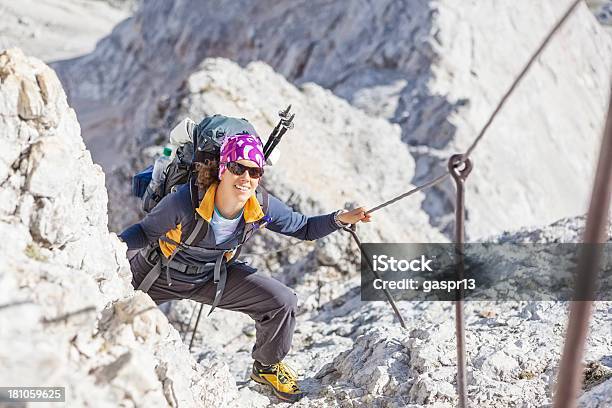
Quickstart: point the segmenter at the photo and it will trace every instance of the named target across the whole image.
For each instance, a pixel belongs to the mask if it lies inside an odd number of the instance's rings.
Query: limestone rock
[[[584,393],[578,400],[578,406],[582,408],[601,408],[609,406],[612,404],[612,379],[598,385],[589,391]]]
[[[0,3],[0,13],[3,17],[0,21],[0,51],[8,48],[19,47],[28,55],[34,56],[48,62],[62,59],[78,57],[93,50],[97,40],[111,32],[113,26],[129,16],[129,12],[135,8],[136,0],[93,0],[89,1],[55,0],[23,0],[19,2],[4,1]]]
[[[249,395],[238,390],[228,368],[222,362],[208,361],[206,367],[196,363],[176,332],[148,295],[133,291],[125,247],[107,227],[107,194],[104,188],[104,176],[99,166],[94,164],[80,137],[78,122],[53,71],[36,59],[27,57],[17,48],[0,53],[0,139],[7,148],[2,150],[0,164],[0,194],[3,203],[0,213],[0,251],[3,266],[0,270],[0,360],[3,368],[0,373],[0,383],[21,386],[63,385],[72,406],[164,406],[184,407],[227,405]]]
[[[193,0],[177,0],[171,4],[158,0],[144,3],[132,19],[119,26],[113,34],[100,42],[95,52],[83,58],[56,64],[83,121],[85,138],[96,160],[114,177],[131,173],[114,169],[119,152],[126,151],[125,140],[131,140],[130,154],[165,138],[165,125],[180,121],[173,109],[182,89],[192,94],[194,83],[206,86],[206,74],[196,75],[206,57],[225,57],[245,66],[252,61],[264,61],[285,78],[297,84],[315,82],[370,114],[401,125],[402,140],[409,144],[417,166],[396,166],[389,171],[404,175],[418,185],[444,172],[448,155],[466,150],[526,61],[569,4],[571,0],[518,3],[510,0],[484,6],[479,2],[379,1],[374,5],[366,0],[344,3],[320,1],[298,4],[269,1],[245,4],[228,1],[206,4]],[[467,234],[474,238],[521,226],[552,223],[560,218],[583,213],[607,104],[612,58],[612,40],[583,3],[554,38],[501,113],[474,154],[475,168],[467,183]],[[452,220],[454,190],[451,181],[427,191],[423,206],[432,224],[449,234]],[[241,96],[245,89],[224,96],[235,100],[239,112],[250,110]],[[258,97],[257,104],[280,92],[271,87]],[[248,24],[227,24],[247,20]]]

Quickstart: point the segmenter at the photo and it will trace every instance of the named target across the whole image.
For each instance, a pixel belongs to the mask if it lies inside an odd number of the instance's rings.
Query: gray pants
[[[256,340],[252,355],[255,360],[267,365],[276,363],[282,360],[289,351],[295,326],[297,306],[297,296],[291,289],[275,279],[256,274],[256,269],[244,264],[233,264],[228,266],[226,286],[218,307],[224,309],[246,313],[256,322]],[[212,304],[215,294],[215,284],[210,280],[204,283],[190,283],[172,279],[172,286],[167,286],[164,272],[151,287],[148,293],[158,305],[167,301],[178,299],[188,299],[207,304]],[[151,267],[139,253],[130,260],[131,269],[133,274],[132,284],[136,289]]]

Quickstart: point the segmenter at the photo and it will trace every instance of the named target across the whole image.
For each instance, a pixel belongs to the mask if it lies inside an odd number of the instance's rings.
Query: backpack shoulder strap
[[[258,186],[256,190],[256,197],[258,201],[261,205],[265,216],[267,214],[269,202],[269,193],[262,186]],[[251,237],[259,228],[259,223],[250,223],[245,226],[242,238],[240,242],[241,245],[248,241]]]
[[[192,245],[196,242],[200,241],[205,237],[208,230],[208,223],[198,214],[196,214],[196,223],[193,229],[186,239],[185,242],[186,245]]]
[[[187,245],[191,245],[202,240],[206,236],[208,229],[209,223],[197,213],[196,209],[199,205],[199,193],[198,188],[195,182],[196,180],[192,173],[189,178],[189,184],[192,207],[193,212],[196,222],[193,228],[188,235],[184,243]]]
[[[262,205],[262,209],[265,215],[267,215],[269,202],[269,194],[268,192],[263,186],[259,185],[256,190],[256,197],[261,204]]]
[[[195,168],[191,168],[188,179],[192,210],[195,212],[199,205],[199,191],[198,187],[196,183],[196,177]]]

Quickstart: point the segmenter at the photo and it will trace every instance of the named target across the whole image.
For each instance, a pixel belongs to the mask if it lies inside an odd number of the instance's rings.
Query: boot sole
[[[251,373],[250,378],[254,381],[260,384],[265,385],[270,387],[275,395],[280,399],[287,402],[296,402],[300,399],[301,399],[303,395],[293,398],[282,395],[273,385],[264,379],[257,376],[253,373]]]

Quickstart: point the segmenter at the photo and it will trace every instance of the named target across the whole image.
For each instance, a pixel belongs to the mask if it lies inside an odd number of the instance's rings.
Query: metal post
[[[464,230],[465,213],[464,192],[464,184],[467,177],[472,169],[472,163],[470,159],[461,154],[454,154],[449,160],[448,165],[448,169],[456,184],[455,228],[455,235],[456,253],[458,257],[458,274],[457,281],[463,279],[463,257],[464,251],[463,246],[465,237]],[[468,404],[466,388],[466,374],[465,341],[464,316],[463,310],[464,306],[463,293],[463,289],[458,289],[455,304],[456,337],[457,345],[457,380],[458,406],[461,408],[467,408]]]
[[[564,347],[561,360],[554,401],[554,408],[565,408],[576,407],[576,398],[580,389],[583,369],[582,362],[587,333],[591,315],[592,303],[595,294],[597,277],[601,256],[600,250],[591,250],[600,246],[587,244],[599,244],[607,241],[608,216],[610,208],[610,197],[612,193],[612,94],[611,96],[605,130],[602,141],[589,209],[587,216],[583,242],[585,244],[578,260],[576,298],[583,300],[571,301],[569,319]]]

